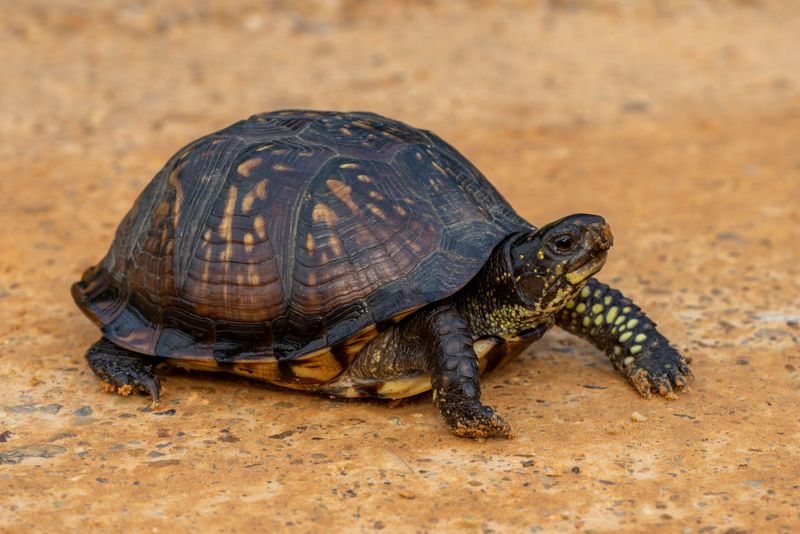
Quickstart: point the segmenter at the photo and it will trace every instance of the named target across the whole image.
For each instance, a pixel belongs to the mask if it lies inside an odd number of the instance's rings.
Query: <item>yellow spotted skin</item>
[[[688,367],[688,360],[683,358],[656,329],[656,325],[634,303],[619,292],[594,279],[590,279],[577,295],[555,316],[557,325],[591,342],[606,353],[615,367],[624,373],[642,394],[648,396],[652,393],[659,393],[665,396],[673,396],[673,389],[684,389],[691,374]]]

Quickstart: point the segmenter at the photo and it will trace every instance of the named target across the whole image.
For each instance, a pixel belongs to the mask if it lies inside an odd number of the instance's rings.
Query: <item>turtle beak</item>
[[[604,266],[607,256],[607,248],[595,255],[592,255],[588,261],[578,268],[570,272],[565,275],[568,282],[572,285],[577,285],[598,272]]]
[[[586,247],[589,252],[588,259],[581,266],[566,274],[567,281],[572,285],[576,285],[581,283],[598,272],[604,266],[607,256],[607,252],[613,245],[613,236],[609,225],[601,218],[597,217],[598,221],[592,222],[586,225],[583,230],[586,241]]]

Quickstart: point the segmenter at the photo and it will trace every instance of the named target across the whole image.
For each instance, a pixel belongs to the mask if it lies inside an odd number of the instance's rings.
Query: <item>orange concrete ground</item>
[[[174,532],[265,529],[412,532],[619,532],[790,532],[800,530],[800,229],[800,5],[768,0],[711,1],[367,2],[345,1],[275,2],[94,2],[29,0],[0,14],[0,251],[0,532],[54,531],[89,526],[103,530]],[[391,407],[377,402],[340,402],[269,388],[235,378],[167,371],[161,411],[151,412],[145,398],[104,395],[82,356],[98,334],[69,298],[69,285],[105,252],[116,225],[142,187],[174,151],[194,138],[258,111],[288,107],[373,110],[437,132],[468,155],[534,224],[576,211],[600,212],[614,227],[616,242],[603,275],[641,303],[680,349],[694,358],[694,390],[674,401],[641,399],[590,345],[555,330],[517,360],[484,379],[484,398],[511,421],[518,438],[469,442],[449,435],[428,398]]]

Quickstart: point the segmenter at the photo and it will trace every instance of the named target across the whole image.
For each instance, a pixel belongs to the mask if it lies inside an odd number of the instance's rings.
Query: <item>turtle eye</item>
[[[560,233],[554,236],[549,240],[549,244],[552,251],[557,254],[567,254],[574,250],[580,241],[578,233],[568,232],[564,233]]]
[[[567,251],[573,247],[574,241],[572,237],[568,235],[560,236],[554,239],[554,244],[558,249],[563,251]]]

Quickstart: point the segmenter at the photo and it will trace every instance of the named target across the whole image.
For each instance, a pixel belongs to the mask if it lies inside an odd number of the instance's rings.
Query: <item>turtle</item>
[[[105,389],[127,395],[138,390],[160,401],[160,384],[155,367],[163,362],[187,369],[232,373],[280,386],[334,397],[400,399],[432,391],[433,402],[454,434],[474,438],[513,436],[510,425],[492,408],[481,403],[480,376],[518,355],[555,325],[588,341],[601,350],[642,395],[672,397],[689,386],[691,360],[682,356],[631,299],[596,278],[614,241],[609,226],[601,216],[578,212],[537,228],[519,215],[473,163],[435,134],[371,112],[283,110],[258,114],[196,140],[178,151],[145,187],[119,225],[107,255],[71,286],[72,296],[81,310],[100,328],[102,336],[84,355]]]

